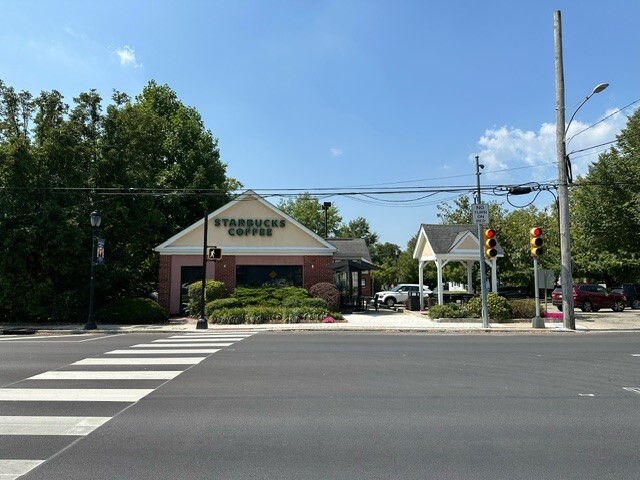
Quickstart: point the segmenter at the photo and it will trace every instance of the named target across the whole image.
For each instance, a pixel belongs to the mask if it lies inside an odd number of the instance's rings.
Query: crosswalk
[[[0,444],[0,480],[10,480],[18,478],[41,464],[78,438],[89,434],[106,423],[119,412],[148,395],[163,384],[206,359],[210,355],[251,336],[256,332],[244,331],[240,333],[191,333],[164,338],[122,349],[108,351],[101,355],[77,361],[63,368],[37,374],[17,383],[0,389]],[[29,447],[34,436],[52,438],[51,446],[43,445],[35,449]],[[72,409],[75,416],[65,415]]]

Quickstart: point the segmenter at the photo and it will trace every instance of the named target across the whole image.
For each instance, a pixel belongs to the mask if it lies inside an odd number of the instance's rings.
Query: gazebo
[[[418,233],[418,237],[412,258],[419,260],[419,281],[421,288],[420,307],[424,309],[424,299],[422,295],[423,277],[423,272],[425,264],[430,261],[435,262],[437,270],[437,284],[438,304],[442,305],[444,301],[443,288],[443,269],[446,264],[453,261],[461,263],[467,267],[467,292],[473,295],[473,265],[480,260],[480,241],[478,237],[478,225],[465,224],[461,225],[422,224]],[[486,263],[491,267],[491,286],[493,292],[497,292],[497,258],[504,257],[504,251],[498,243],[497,248],[498,254],[496,258],[486,259]]]

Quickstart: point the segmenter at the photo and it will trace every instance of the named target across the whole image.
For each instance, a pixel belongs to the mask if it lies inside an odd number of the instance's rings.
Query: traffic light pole
[[[544,319],[540,316],[539,293],[538,268],[538,257],[534,255],[533,260],[534,280],[535,296],[534,294],[535,302],[535,316],[532,320],[532,328],[545,328]]]
[[[208,214],[205,208],[204,219],[203,245],[202,264],[202,278],[201,293],[200,304],[201,314],[196,325],[196,329],[208,329],[208,323],[206,318],[205,309],[206,287],[206,279],[207,259],[208,227]]]

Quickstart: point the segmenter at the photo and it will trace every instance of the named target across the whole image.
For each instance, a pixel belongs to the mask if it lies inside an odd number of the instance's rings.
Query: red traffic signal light
[[[530,228],[530,251],[532,256],[537,257],[544,253],[544,249],[543,247],[544,241],[542,237],[542,228],[538,227]]]
[[[484,244],[485,256],[490,259],[496,257],[498,252],[496,248],[497,244],[496,231],[492,228],[486,228],[484,231]]]

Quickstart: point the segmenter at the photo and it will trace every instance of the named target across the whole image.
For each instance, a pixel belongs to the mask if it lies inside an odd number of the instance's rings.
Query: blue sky
[[[280,192],[290,189],[352,192],[404,188],[475,187],[475,155],[484,165],[482,185],[512,185],[530,182],[553,182],[557,176],[555,161],[555,84],[553,11],[561,10],[562,19],[567,119],[596,84],[607,81],[609,88],[589,100],[578,112],[568,136],[598,123],[571,140],[567,151],[580,150],[614,140],[640,99],[640,2],[633,0],[529,1],[305,0],[245,0],[118,1],[105,2],[4,0],[0,42],[0,79],[17,90],[59,90],[70,104],[73,97],[94,87],[107,100],[114,89],[136,96],[150,79],[170,86],[184,104],[195,107],[216,138],[229,175],[258,192]],[[363,215],[383,242],[397,243],[403,249],[422,223],[438,223],[436,204],[454,201],[456,193],[406,195],[336,196],[319,198],[336,204],[345,222]],[[574,175],[584,173],[603,147],[573,154]],[[545,191],[536,200],[542,206],[553,202],[553,196]],[[533,195],[513,199],[520,205],[534,199]],[[483,193],[483,200],[504,200]],[[279,197],[266,197],[277,206]]]

